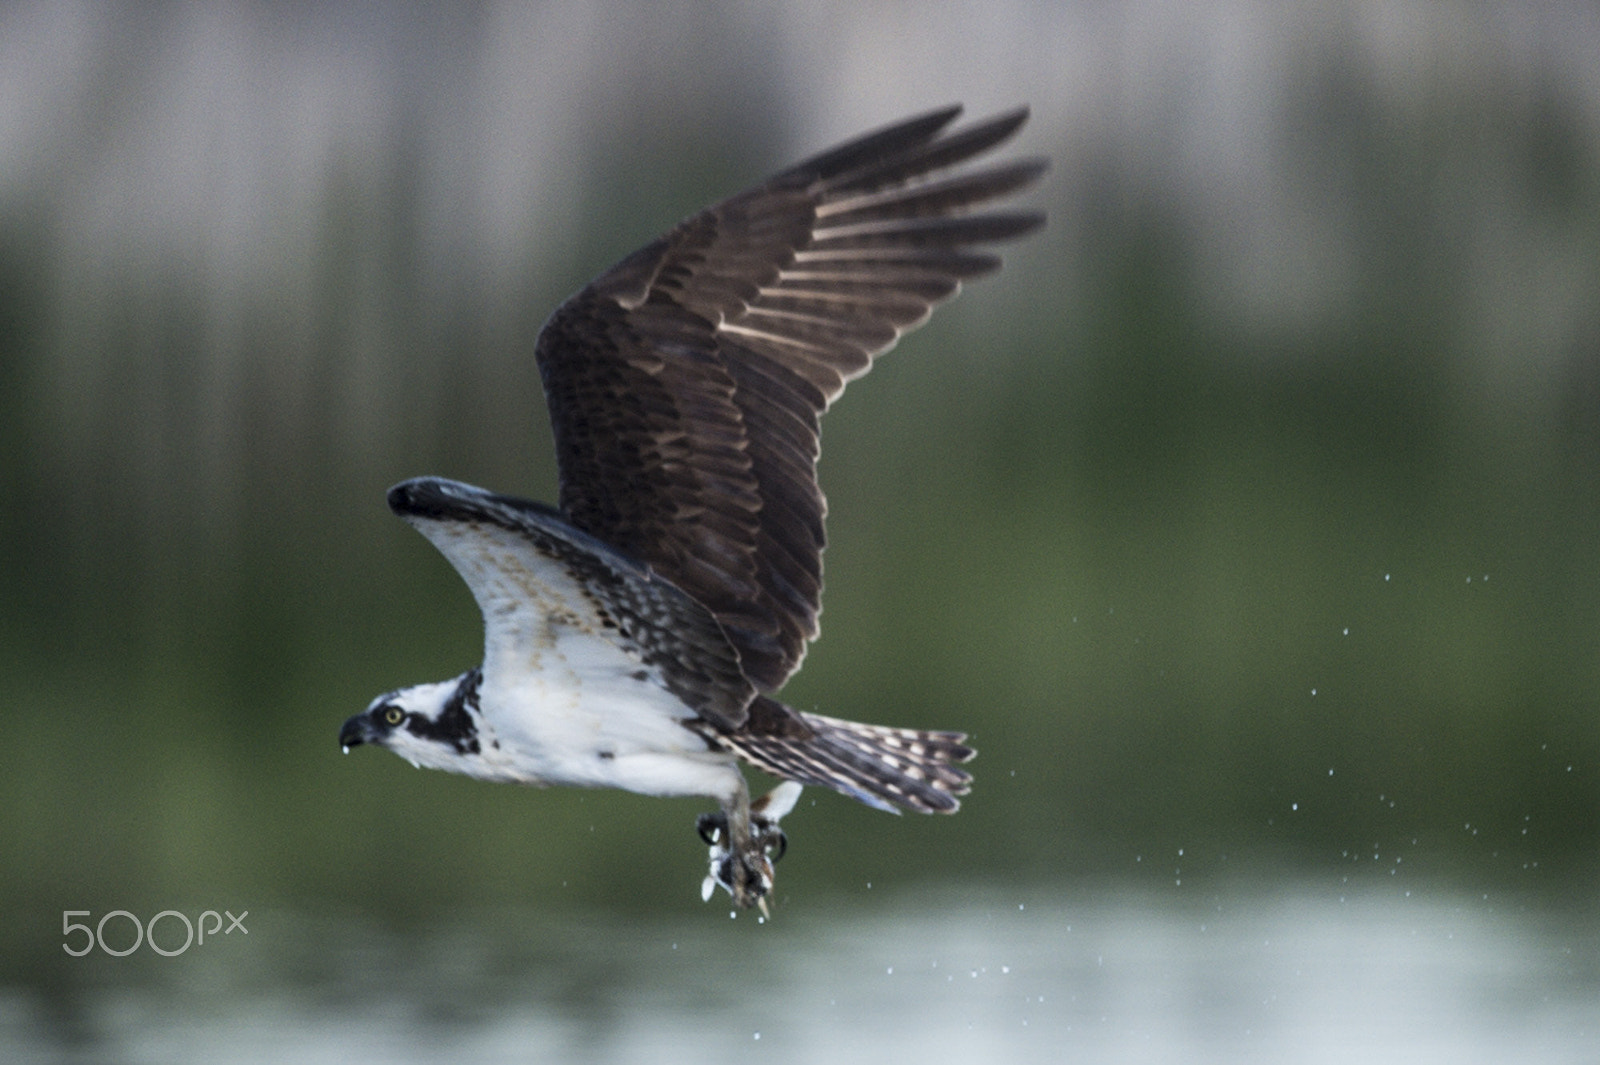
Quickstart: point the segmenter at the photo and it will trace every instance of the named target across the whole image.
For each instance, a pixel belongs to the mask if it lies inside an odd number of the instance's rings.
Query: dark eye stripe
[[[420,715],[410,715],[406,725],[407,731],[421,738],[449,744],[462,754],[479,754],[481,749],[473,714],[477,709],[478,688],[481,681],[481,670],[475,669],[465,674],[436,721]]]

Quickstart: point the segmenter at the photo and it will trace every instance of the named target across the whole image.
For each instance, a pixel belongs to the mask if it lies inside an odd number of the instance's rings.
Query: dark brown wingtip
[[[931,140],[962,112],[962,104],[952,104],[872,131],[810,158],[783,171],[778,177],[805,175],[810,178],[828,178],[855,168],[865,162],[906,151]]]
[[[882,146],[876,154],[858,153],[849,167],[840,167],[821,178],[830,195],[883,188],[950,169],[991,150],[1015,135],[1029,117],[1028,107],[1022,106],[969,125],[950,133],[894,147]]]

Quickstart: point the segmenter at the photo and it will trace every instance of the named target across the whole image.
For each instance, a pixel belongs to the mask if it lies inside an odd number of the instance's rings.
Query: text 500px
[[[236,930],[248,935],[248,929],[242,924],[249,911],[243,911],[236,917],[229,911],[203,911],[195,922],[179,911],[163,910],[142,924],[134,914],[124,909],[106,912],[92,928],[87,924],[74,921],[75,917],[91,917],[91,910],[63,911],[63,936],[70,941],[61,944],[68,955],[79,957],[89,954],[97,944],[103,952],[112,956],[121,957],[132,953],[145,943],[156,953],[169,957],[184,953],[195,942],[203,946],[208,934],[214,938],[220,930],[224,936]],[[132,944],[124,946],[108,945],[105,937],[106,925],[114,919],[120,919],[132,926]],[[169,925],[181,924],[185,931],[181,945],[164,947],[156,941],[156,925],[165,920]],[[83,933],[82,946],[77,948],[70,940],[79,932]],[[173,940],[175,931],[163,933],[163,940]],[[125,939],[122,933],[113,937],[120,942]],[[222,925],[225,914],[228,921],[226,928]]]

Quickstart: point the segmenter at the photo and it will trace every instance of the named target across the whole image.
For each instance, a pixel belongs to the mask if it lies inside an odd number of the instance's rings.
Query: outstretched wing
[[[657,671],[664,686],[708,722],[727,732],[744,724],[754,692],[719,622],[706,608],[649,569],[570,525],[550,507],[439,478],[418,478],[395,485],[387,494],[390,507],[426,536],[462,576],[483,613],[486,628],[484,669],[488,675],[516,675],[535,670],[537,655],[555,645],[561,627],[619,647],[642,668]]]
[[[951,107],[880,130],[811,159],[697,215],[612,268],[558,308],[539,336],[537,353],[556,442],[562,511],[572,524],[656,569],[713,613],[738,651],[745,674],[762,690],[775,690],[793,673],[818,630],[826,503],[816,480],[820,416],[849,382],[970,278],[998,268],[1000,259],[973,246],[1014,238],[1043,224],[1039,212],[972,213],[974,208],[1028,185],[1046,169],[1042,160],[1023,161],[953,176],[934,176],[1007,140],[1027,119],[1024,108],[949,134],[943,132],[961,109]]]

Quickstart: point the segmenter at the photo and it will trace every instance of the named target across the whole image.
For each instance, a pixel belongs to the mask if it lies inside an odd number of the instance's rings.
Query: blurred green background
[[[381,751],[339,756],[337,726],[381,690],[455,674],[478,661],[481,627],[450,567],[385,509],[383,491],[402,477],[434,473],[550,501],[556,486],[531,345],[544,315],[589,277],[689,212],[842,137],[956,99],[977,116],[1027,101],[1035,115],[1010,154],[1049,155],[1055,169],[1028,199],[1052,222],[857,383],[826,420],[822,477],[831,505],[824,634],[785,699],[841,717],[970,730],[980,751],[975,792],[956,819],[890,818],[815,792],[793,816],[779,897],[810,906],[929,883],[1173,885],[1378,877],[1589,906],[1600,861],[1600,301],[1600,25],[1588,5],[1489,6],[1469,14],[1419,3],[1169,6],[1020,3],[946,6],[794,4],[452,6],[448,9],[9,5],[0,11],[0,523],[0,929],[13,978],[55,949],[57,910],[308,907],[398,922],[461,904],[695,911],[704,858],[691,826],[702,805],[615,794],[523,791],[418,771]]]

